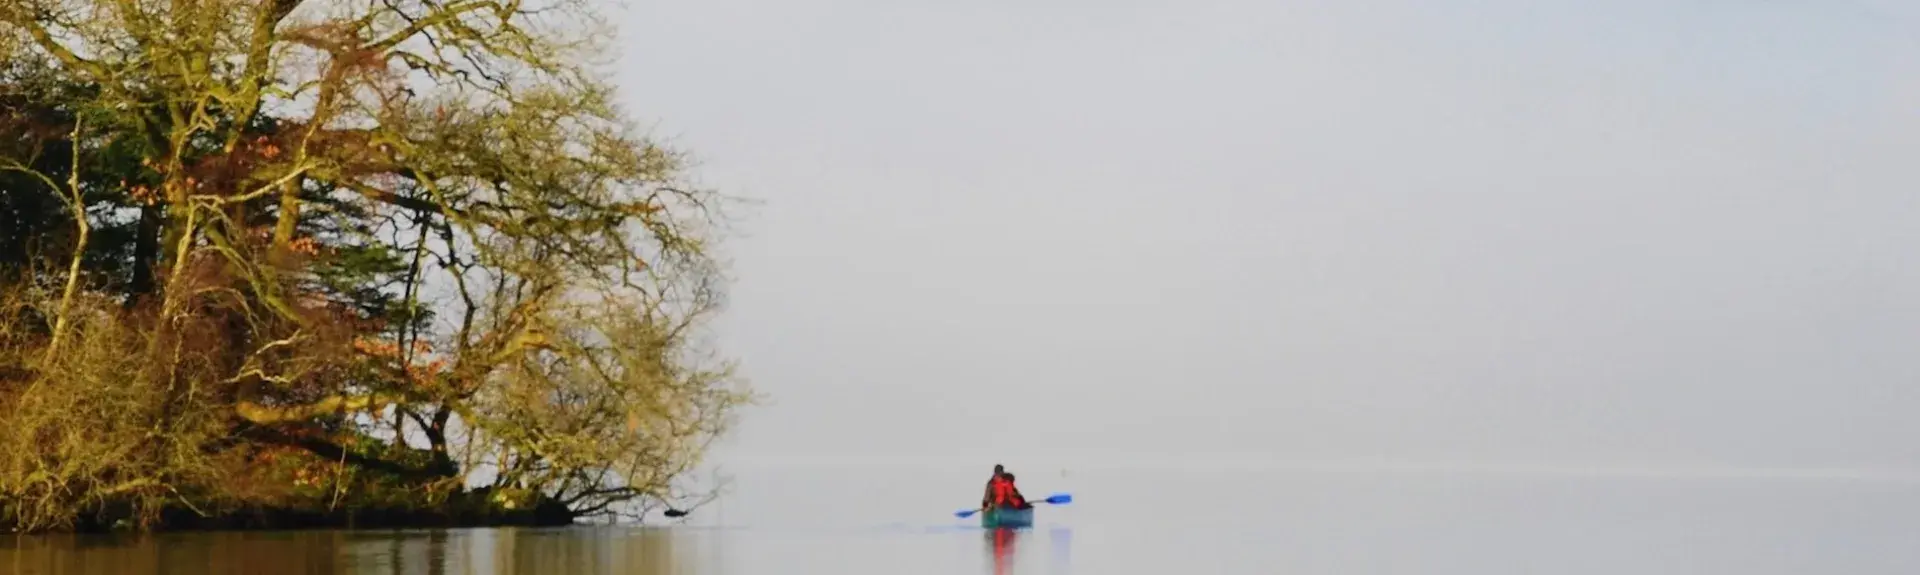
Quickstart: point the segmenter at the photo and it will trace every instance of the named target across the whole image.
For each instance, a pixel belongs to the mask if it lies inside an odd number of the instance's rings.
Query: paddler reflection
[[[1015,549],[1018,538],[1023,535],[1022,530],[1011,528],[995,528],[986,530],[986,536],[990,546],[993,571],[993,575],[1007,575],[1012,573],[1015,556]]]

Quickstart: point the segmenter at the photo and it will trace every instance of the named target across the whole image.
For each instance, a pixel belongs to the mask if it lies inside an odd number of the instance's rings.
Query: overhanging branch
[[[436,469],[415,467],[388,460],[355,453],[336,444],[322,439],[306,437],[298,437],[267,428],[257,427],[246,431],[247,435],[259,441],[301,448],[323,459],[341,461],[360,468],[384,472],[407,478],[425,480],[447,479],[454,476]]]

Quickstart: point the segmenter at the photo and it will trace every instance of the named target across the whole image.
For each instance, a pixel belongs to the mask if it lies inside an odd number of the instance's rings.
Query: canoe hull
[[[1031,527],[1033,522],[1034,508],[1025,509],[995,509],[987,510],[981,513],[981,527],[986,528],[1010,528]]]

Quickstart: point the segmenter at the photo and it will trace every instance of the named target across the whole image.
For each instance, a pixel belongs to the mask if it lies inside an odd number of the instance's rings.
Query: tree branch
[[[387,405],[398,402],[401,398],[394,394],[373,393],[360,395],[332,395],[310,403],[280,406],[265,405],[249,399],[242,399],[235,402],[235,411],[241,418],[256,424],[267,425],[310,420],[326,415],[336,415],[354,411],[377,411]]]
[[[264,427],[256,427],[246,431],[246,435],[265,442],[301,448],[315,455],[328,460],[341,461],[362,468],[390,473],[402,477],[427,480],[444,479],[450,477],[435,470],[418,468],[388,460],[355,453],[335,443],[315,438],[294,436]]]
[[[105,83],[110,75],[104,67],[96,62],[82,58],[53,38],[52,34],[39,22],[36,16],[28,15],[11,19],[16,24],[25,28],[38,45],[69,66],[86,72],[94,76],[93,81]]]
[[[451,23],[467,13],[484,8],[491,8],[497,11],[501,8],[498,2],[488,1],[475,1],[452,5],[425,17],[412,21],[408,26],[384,39],[364,45],[361,49],[378,52],[384,52],[431,28]]]

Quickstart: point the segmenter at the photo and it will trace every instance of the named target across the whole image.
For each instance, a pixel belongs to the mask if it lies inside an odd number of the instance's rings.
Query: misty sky
[[[624,10],[621,78],[632,113],[703,162],[697,175],[712,188],[758,200],[726,247],[738,282],[717,336],[771,403],[746,413],[725,454],[1014,457],[1059,454],[1146,457],[1191,452],[1286,461],[1369,459],[1560,465],[1920,468],[1920,4],[1895,0],[1096,1],[635,0]]]

